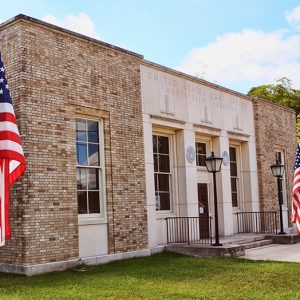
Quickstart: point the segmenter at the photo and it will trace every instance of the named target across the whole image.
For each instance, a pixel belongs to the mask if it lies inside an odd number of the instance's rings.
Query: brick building
[[[5,64],[27,163],[27,172],[11,190],[11,215],[12,237],[0,251],[0,271],[35,274],[77,265],[80,259],[87,263],[99,263],[131,256],[148,255],[152,252],[162,250],[167,238],[165,217],[196,217],[204,211],[213,216],[211,178],[203,166],[203,160],[212,150],[227,159],[218,178],[218,192],[221,234],[225,236],[236,233],[235,213],[245,211],[265,211],[277,209],[276,181],[272,178],[269,167],[275,160],[275,152],[279,152],[286,167],[284,186],[285,223],[287,227],[294,153],[296,144],[294,111],[259,99],[254,99],[233,91],[144,60],[142,56],[23,15],[20,15],[0,25],[1,52]],[[187,148],[193,154],[196,148],[196,159],[187,155]],[[200,201],[200,195],[206,202]]]

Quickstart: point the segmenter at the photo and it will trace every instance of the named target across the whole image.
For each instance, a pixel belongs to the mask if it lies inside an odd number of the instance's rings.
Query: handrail
[[[212,244],[211,226],[211,222],[212,218],[210,217],[166,217],[167,239],[167,243],[177,243],[198,244]]]
[[[240,212],[236,213],[237,221],[237,229],[238,233],[277,233],[277,212],[275,211],[265,211],[263,212]]]

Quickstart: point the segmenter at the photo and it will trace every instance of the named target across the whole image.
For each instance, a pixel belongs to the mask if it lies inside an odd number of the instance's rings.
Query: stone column
[[[232,204],[231,193],[230,170],[230,165],[224,166],[222,163],[221,171],[216,174],[217,188],[218,206],[219,224],[219,228],[220,236],[227,236],[233,234],[233,219]],[[220,136],[213,138],[213,150],[216,156],[222,156],[222,153],[224,150],[229,151],[229,140],[225,131],[221,131]],[[213,194],[211,200],[213,202]]]
[[[147,207],[148,229],[148,238],[149,248],[154,247],[158,245],[157,236],[157,225],[156,214],[155,197],[154,174],[153,150],[152,133],[152,124],[149,115],[144,114],[143,118],[144,134],[145,165],[146,177],[146,189]]]
[[[190,146],[195,147],[195,133],[193,129],[193,124],[187,123],[185,129],[176,132],[177,163],[178,185],[178,200],[177,211],[179,216],[198,217],[198,205],[197,182],[197,178],[196,159],[191,163],[187,160],[186,155],[186,149]]]
[[[256,150],[256,146],[255,142],[254,137],[247,142],[242,143],[242,161],[243,165],[242,165],[243,193],[244,196],[242,209],[245,211],[259,212],[259,199],[258,180],[257,169]]]

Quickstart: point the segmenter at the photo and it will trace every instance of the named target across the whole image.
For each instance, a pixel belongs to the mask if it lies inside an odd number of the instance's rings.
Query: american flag
[[[16,120],[5,72],[5,70],[0,53],[0,246],[4,245],[6,240],[11,238],[11,233],[9,215],[9,188],[24,172],[26,168],[26,164],[18,129],[16,124]]]
[[[294,172],[293,190],[292,215],[292,222],[296,224],[296,234],[300,236],[300,144],[298,144],[296,155],[295,169]]]

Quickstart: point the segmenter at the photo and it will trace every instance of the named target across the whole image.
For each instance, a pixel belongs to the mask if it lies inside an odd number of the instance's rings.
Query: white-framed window
[[[171,165],[170,136],[156,133],[154,133],[152,137],[153,139],[153,148],[154,170],[155,191],[156,209],[158,211],[170,211],[172,207],[171,206],[171,186],[172,178]]]
[[[195,145],[196,155],[196,166],[203,167],[205,167],[205,160],[207,156],[207,143],[203,142],[197,141]]]
[[[282,183],[282,189],[283,205],[286,206],[287,206],[287,200],[286,183],[286,172],[284,172],[284,174],[281,180],[282,180],[281,185]],[[280,164],[286,165],[285,164],[285,158],[284,151],[280,150],[277,150],[275,153],[276,158]]]
[[[240,146],[236,145],[230,145],[229,150],[230,167],[231,189],[232,207],[235,208],[240,208],[242,200],[242,192],[241,194],[242,184],[241,171]]]
[[[78,214],[81,216],[91,216],[100,217],[104,215],[103,192],[104,188],[103,179],[103,153],[102,130],[102,123],[97,121],[81,118],[75,118],[76,126],[76,155],[77,163],[76,167],[77,175],[77,188]]]

